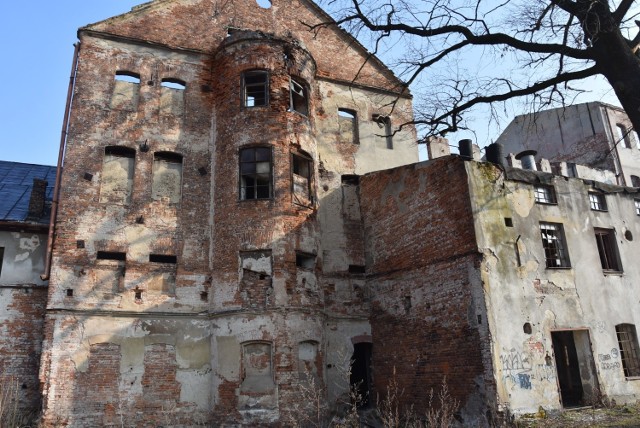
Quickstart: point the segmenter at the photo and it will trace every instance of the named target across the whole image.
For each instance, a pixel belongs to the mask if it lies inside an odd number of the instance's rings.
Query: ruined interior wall
[[[615,142],[620,140],[616,126],[623,125],[628,132],[624,143],[620,142],[616,145],[616,149],[613,154],[619,159],[624,177],[624,182],[626,186],[633,186],[632,175],[640,178],[640,142],[638,139],[640,134],[634,130],[630,120],[624,110],[607,106],[603,106],[600,111],[611,135],[610,139]]]
[[[361,184],[363,216],[367,246],[368,283],[373,291],[372,315],[373,357],[373,374],[376,393],[383,394],[395,373],[401,395],[400,404],[421,412],[429,407],[429,391],[437,393],[445,381],[452,398],[461,402],[461,414],[466,424],[485,423],[486,412],[491,409],[492,397],[495,386],[492,381],[488,334],[479,271],[480,256],[476,251],[472,212],[470,205],[464,162],[459,157],[443,157],[435,160],[365,175]]]
[[[623,236],[628,230],[634,238],[640,231],[640,223],[635,211],[633,194],[620,193],[606,194],[608,211],[599,212],[590,210],[588,194],[590,186],[581,180],[556,177],[552,180],[558,204],[535,204],[533,184],[504,180],[504,172],[489,164],[469,163],[468,167],[479,248],[485,255],[482,268],[486,302],[492,339],[492,355],[499,398],[503,409],[515,414],[535,413],[540,405],[547,410],[561,408],[555,353],[564,351],[552,349],[551,331],[573,329],[589,332],[591,361],[583,361],[583,367],[595,366],[595,377],[585,387],[584,405],[597,398],[589,395],[588,390],[598,391],[620,403],[636,399],[640,385],[634,380],[625,380],[614,326],[621,323],[638,324],[638,291],[636,286],[640,273],[635,258],[638,244],[636,239],[628,240]],[[562,224],[571,267],[560,269],[547,268],[540,233],[540,221]],[[594,227],[615,229],[615,239],[624,273],[609,273],[602,270],[594,233]],[[505,218],[511,219],[513,227],[506,226]]]

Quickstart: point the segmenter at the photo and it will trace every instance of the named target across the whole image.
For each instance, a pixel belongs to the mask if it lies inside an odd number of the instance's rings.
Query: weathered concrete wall
[[[18,401],[17,405],[26,412],[37,412],[40,406],[40,397],[38,381],[38,370],[44,326],[44,312],[47,296],[46,282],[42,281],[39,276],[43,271],[47,235],[40,233],[6,232],[0,231],[0,240],[3,256],[1,261],[0,286],[0,384],[7,399]]]
[[[605,194],[608,212],[591,211],[587,192],[592,188],[582,180],[532,173],[528,182],[507,180],[499,169],[489,164],[467,163],[479,250],[486,254],[481,266],[492,341],[492,354],[499,399],[504,409],[516,414],[537,412],[539,405],[548,410],[561,408],[558,373],[555,356],[565,350],[553,348],[551,335],[556,331],[573,330],[584,392],[580,402],[585,404],[598,399],[599,393],[620,403],[637,399],[640,386],[635,379],[625,379],[620,358],[615,326],[624,323],[639,325],[637,280],[640,270],[635,260],[638,251],[636,237],[640,231],[640,224],[634,208],[634,195],[623,192]],[[558,223],[563,226],[571,268],[547,268],[540,232],[540,222]],[[613,229],[623,272],[602,271],[594,231],[595,227]],[[533,183],[539,183],[539,176],[555,188],[557,204],[535,204]],[[506,225],[506,219],[510,219],[513,227]],[[631,233],[631,239],[624,237],[627,232]]]
[[[362,209],[365,227],[368,285],[373,289],[372,322],[374,382],[377,394],[384,394],[388,383],[395,374],[402,396],[400,400],[402,406],[411,406],[419,412],[429,407],[429,391],[437,393],[445,381],[452,397],[461,402],[461,412],[465,424],[486,424],[487,411],[491,410],[495,385],[493,380],[488,331],[480,276],[477,268],[481,258],[474,244],[473,214],[471,210],[464,163],[459,157],[443,157],[435,160],[366,175],[361,179]]]

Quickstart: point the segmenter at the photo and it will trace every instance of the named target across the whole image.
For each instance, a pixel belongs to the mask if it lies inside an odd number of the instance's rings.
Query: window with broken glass
[[[307,90],[304,85],[291,78],[290,83],[290,110],[295,111],[305,116],[308,116],[308,95]]]
[[[595,236],[602,267],[603,270],[610,271],[622,271],[615,239],[615,231],[611,229],[595,229]]]
[[[299,154],[292,154],[292,186],[294,202],[300,205],[309,206],[313,201],[311,189],[312,165],[313,165],[312,161],[309,157]]]
[[[540,223],[540,229],[543,248],[545,253],[546,265],[547,268],[563,268],[570,267],[570,263],[567,250],[566,249],[565,239],[562,225],[555,223]]]
[[[239,166],[240,172],[240,200],[265,199],[270,199],[272,195],[272,151],[270,147],[252,147],[252,148],[241,149]]]
[[[607,211],[607,206],[606,202],[605,195],[601,193],[590,192],[589,195],[590,206],[592,210],[599,211]]]
[[[535,198],[535,202],[543,204],[556,204],[557,202],[554,188],[551,186],[539,185],[535,187],[534,192]]]
[[[619,345],[620,352],[620,356],[625,377],[640,377],[640,356],[637,335],[635,325],[631,324],[620,324],[616,326],[616,333]]]
[[[266,106],[268,103],[268,73],[265,71],[255,70],[257,71],[248,71],[243,74],[243,102],[245,107],[251,107]]]

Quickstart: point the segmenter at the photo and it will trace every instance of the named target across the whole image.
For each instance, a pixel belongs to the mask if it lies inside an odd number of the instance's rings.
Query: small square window
[[[610,271],[622,271],[615,237],[615,231],[612,229],[595,229],[595,237],[597,242],[597,246],[603,270]]]
[[[538,185],[540,186],[535,186],[534,194],[536,203],[547,204],[556,204],[557,202],[554,188],[551,186]]]
[[[561,268],[570,267],[570,263],[566,247],[564,234],[562,225],[555,223],[540,223],[540,229],[542,242],[545,254],[546,264],[547,268]]]
[[[251,107],[266,106],[268,103],[268,73],[265,71],[248,71],[243,74],[243,103],[245,107]]]
[[[634,199],[635,210],[637,215],[640,216],[640,200],[636,199],[635,201]]]
[[[601,193],[590,192],[589,195],[590,206],[592,210],[599,211],[607,211],[607,206],[606,202],[605,195]]]

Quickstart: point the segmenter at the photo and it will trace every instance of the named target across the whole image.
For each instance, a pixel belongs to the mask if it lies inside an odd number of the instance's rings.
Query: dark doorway
[[[585,405],[592,399],[598,388],[588,331],[583,329],[551,332],[561,398],[563,407],[576,407]]]
[[[370,386],[371,378],[370,373],[372,344],[370,343],[358,343],[354,345],[354,352],[352,358],[352,362],[350,378],[350,384],[353,391],[357,391],[360,401],[357,403],[359,408],[368,407],[370,403]]]

